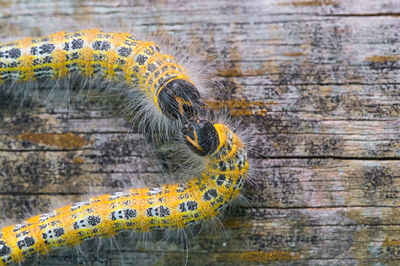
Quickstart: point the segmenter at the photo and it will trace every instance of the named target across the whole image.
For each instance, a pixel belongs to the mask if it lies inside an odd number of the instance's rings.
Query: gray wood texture
[[[208,100],[213,108],[228,107],[236,120],[248,121],[249,127],[253,128],[251,138],[255,188],[249,185],[244,190],[251,204],[239,202],[222,222],[224,229],[204,231],[191,239],[187,265],[260,265],[395,265],[400,263],[400,47],[400,2],[395,0],[345,0],[207,1],[21,1],[1,0],[0,5],[0,39],[45,35],[54,29],[79,23],[83,27],[96,24],[127,25],[140,32],[160,32],[190,41],[194,48],[191,52],[202,56],[219,67],[216,79],[225,85],[227,102]],[[146,183],[163,171],[153,154],[146,152],[144,136],[134,132],[125,138],[129,127],[126,121],[115,116],[110,108],[99,104],[72,103],[68,109],[57,105],[50,107],[34,102],[19,108],[10,106],[3,98],[0,105],[0,207],[5,220],[19,221],[29,213],[45,211],[63,203],[60,196],[69,201],[78,201],[89,187],[120,187],[131,179]],[[136,244],[115,244],[104,247],[98,253],[96,247],[88,247],[82,254],[74,251],[52,254],[43,261],[43,265],[174,265],[184,264],[186,255],[179,244],[155,238]]]

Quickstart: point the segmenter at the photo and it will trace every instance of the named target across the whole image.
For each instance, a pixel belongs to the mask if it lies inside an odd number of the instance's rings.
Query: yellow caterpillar
[[[127,86],[126,95],[131,90],[139,89],[146,94],[147,98],[168,117],[174,119],[185,117],[190,119],[197,114],[197,110],[202,106],[199,93],[193,83],[186,74],[182,66],[178,64],[173,56],[163,53],[158,45],[153,42],[142,41],[138,40],[132,35],[128,33],[106,33],[96,29],[71,32],[61,32],[40,38],[28,38],[0,45],[0,84],[10,85],[16,83],[36,81],[40,83],[51,80],[59,80],[65,78],[73,78],[77,76],[85,78],[111,81],[115,84],[123,84]]]
[[[5,87],[14,83],[35,81],[39,82],[76,75],[88,78],[103,78],[126,84],[133,89],[138,88],[150,98],[163,114],[170,118],[183,121],[182,135],[189,149],[205,159],[205,169],[198,175],[185,182],[153,188],[129,189],[125,191],[93,197],[84,202],[80,202],[57,209],[50,213],[32,217],[20,224],[4,227],[0,232],[0,265],[18,263],[33,254],[44,254],[52,250],[77,245],[86,240],[98,237],[111,237],[124,230],[144,232],[165,228],[174,229],[182,229],[194,224],[214,218],[233,200],[238,196],[248,173],[249,165],[246,148],[243,142],[233,131],[223,124],[213,124],[206,120],[198,120],[197,113],[202,106],[197,89],[172,57],[161,53],[157,45],[148,42],[138,41],[127,33],[105,33],[98,30],[88,30],[71,33],[62,32],[37,39],[26,39],[6,44],[0,45],[0,79]]]
[[[86,240],[96,237],[107,237],[112,236],[123,230],[132,230],[138,232],[146,232],[160,228],[181,229],[194,224],[211,219],[220,213],[228,203],[237,197],[246,178],[249,165],[245,146],[235,133],[223,124],[212,124],[207,121],[201,121],[195,128],[195,135],[208,138],[216,136],[218,141],[216,149],[207,157],[206,169],[199,175],[183,183],[162,186],[158,188],[131,189],[121,192],[94,197],[86,202],[81,202],[57,209],[50,213],[33,217],[20,224],[10,226],[2,229],[0,235],[0,266],[23,261],[26,257],[36,253],[43,254],[55,249],[77,245]],[[203,140],[193,142],[189,133],[186,137],[190,146],[192,141],[195,149]]]

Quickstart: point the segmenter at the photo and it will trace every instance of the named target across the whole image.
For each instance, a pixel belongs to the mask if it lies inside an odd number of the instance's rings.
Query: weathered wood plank
[[[64,27],[103,25],[118,27],[122,24],[141,32],[160,32],[192,42],[191,51],[217,66],[216,80],[225,86],[218,99],[208,99],[213,107],[228,106],[235,120],[247,123],[252,129],[251,138],[255,188],[249,185],[244,190],[252,205],[239,201],[224,222],[224,229],[217,232],[203,232],[191,239],[188,265],[236,264],[313,265],[397,264],[400,257],[399,209],[400,203],[400,91],[399,48],[400,4],[396,0],[372,1],[307,0],[257,1],[135,1],[14,1],[2,0],[0,14],[0,37],[4,39],[43,35]],[[157,177],[163,170],[155,154],[147,149],[145,138],[136,131],[126,137],[129,127],[125,120],[117,118],[109,107],[93,103],[72,102],[69,108],[57,105],[46,106],[33,102],[20,109],[8,105],[8,100],[0,99],[0,194],[3,216],[11,220],[21,220],[26,213],[50,210],[61,194],[66,201],[76,201],[86,193],[89,186],[102,192],[106,186],[116,189],[129,184],[131,179],[144,184],[164,182]],[[112,265],[126,264],[161,265],[182,264],[185,256],[180,245],[159,239],[156,233],[154,239],[144,242],[104,246],[98,254],[96,242],[85,249],[87,257],[75,252],[52,254],[43,262],[47,265],[74,265],[79,264]]]

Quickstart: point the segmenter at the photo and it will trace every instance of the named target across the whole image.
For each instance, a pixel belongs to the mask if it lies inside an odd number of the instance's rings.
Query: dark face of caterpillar
[[[189,120],[197,115],[198,112],[204,105],[200,99],[199,93],[196,87],[188,81],[180,79],[175,79],[168,82],[161,90],[158,95],[158,101],[161,111],[168,117],[172,119],[185,119]]]
[[[213,124],[206,120],[196,121],[190,121],[187,125],[186,123],[186,128],[182,130],[186,143],[191,149],[192,151],[201,156],[205,156],[215,152],[219,144],[219,139],[217,131],[213,125]]]

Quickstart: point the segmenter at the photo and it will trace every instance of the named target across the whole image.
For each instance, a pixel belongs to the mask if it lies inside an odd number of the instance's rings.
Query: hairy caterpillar
[[[93,198],[86,202],[80,202],[57,209],[50,213],[33,217],[20,224],[2,228],[0,235],[0,253],[2,265],[23,261],[25,257],[37,253],[43,254],[53,249],[76,245],[90,238],[112,236],[123,230],[133,230],[139,232],[146,232],[161,228],[180,229],[214,217],[231,201],[237,197],[245,180],[249,166],[245,146],[235,133],[222,123],[213,125],[207,121],[201,121],[195,128],[193,132],[186,136],[192,149],[197,149],[209,145],[209,140],[216,136],[217,146],[207,158],[206,169],[200,175],[184,183],[163,186],[159,188],[130,189],[126,191],[98,196]],[[196,140],[191,139],[190,134],[197,135]]]
[[[61,32],[40,38],[28,38],[0,45],[0,85],[4,84],[9,87],[13,84],[20,84],[24,82],[37,82],[42,85],[50,81],[66,79],[83,78],[88,79],[97,87],[115,87],[124,85],[126,87],[122,92],[127,95],[138,88],[145,94],[147,99],[153,102],[155,107],[168,117],[172,119],[182,118],[190,119],[196,115],[198,111],[203,105],[201,101],[199,92],[187,75],[182,66],[178,64],[173,56],[163,53],[158,45],[152,42],[138,40],[132,35],[128,33],[107,33],[97,29],[72,32]],[[107,81],[106,85],[101,83]],[[128,100],[135,100],[133,97]]]
[[[86,202],[82,202],[57,209],[51,213],[33,217],[20,224],[2,228],[0,236],[0,251],[1,263],[6,264],[23,261],[27,256],[34,254],[43,254],[53,249],[77,245],[85,240],[102,236],[112,236],[123,230],[132,230],[138,232],[145,232],[161,228],[180,229],[216,217],[227,204],[238,196],[247,174],[249,166],[245,147],[241,140],[227,126],[198,120],[197,115],[202,106],[197,89],[172,57],[161,53],[155,44],[135,40],[131,35],[122,33],[104,33],[98,30],[90,30],[71,33],[62,32],[38,39],[26,39],[8,44],[0,45],[0,78],[4,87],[25,82],[36,81],[40,84],[53,79],[57,80],[73,75],[95,79],[108,79],[116,84],[123,83],[132,89],[139,88],[161,113],[170,118],[184,121],[183,136],[189,148],[206,159],[206,167],[202,173],[188,181],[172,185],[166,185],[156,188],[130,189],[122,192],[97,196]],[[156,63],[155,68],[150,66],[152,61]],[[122,58],[129,52],[129,58]],[[127,60],[123,64],[118,60]]]

